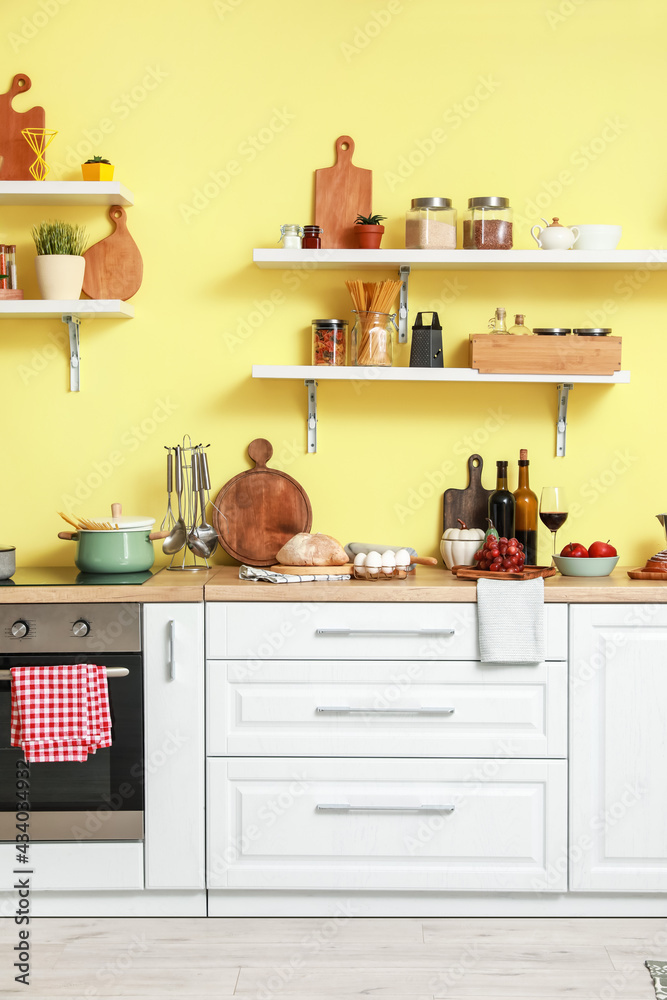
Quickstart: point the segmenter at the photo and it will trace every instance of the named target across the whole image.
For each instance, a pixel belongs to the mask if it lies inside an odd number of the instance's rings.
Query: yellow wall
[[[27,0],[3,10],[0,48],[4,91],[17,71],[28,73],[34,86],[15,106],[45,105],[47,126],[59,129],[49,154],[53,179],[80,179],[79,162],[99,152],[116,163],[116,177],[136,193],[128,224],[144,256],[145,274],[133,321],[94,320],[82,326],[82,392],[69,393],[65,327],[58,321],[0,323],[4,465],[0,541],[16,544],[20,565],[68,564],[74,551],[58,539],[58,508],[98,516],[119,499],[128,513],[164,514],[164,446],[185,435],[209,442],[215,487],[247,467],[246,446],[257,435],[273,441],[276,465],[298,479],[310,495],[316,529],[342,539],[412,545],[425,555],[438,553],[443,488],[466,486],[466,456],[478,449],[485,459],[485,486],[492,486],[496,459],[509,458],[513,489],[519,448],[529,448],[532,485],[563,484],[580,507],[560,540],[613,539],[625,565],[637,565],[665,543],[654,515],[667,507],[664,429],[664,273],[417,273],[410,279],[411,310],[438,308],[443,322],[446,366],[465,365],[468,333],[482,330],[497,304],[526,315],[529,326],[606,324],[623,337],[623,366],[633,372],[630,386],[576,387],[571,395],[567,457],[555,459],[555,387],[535,386],[320,384],[318,454],[305,454],[305,390],[300,383],[250,380],[251,364],[309,363],[311,318],[350,315],[344,280],[361,272],[268,272],[252,265],[252,247],[276,245],[281,222],[312,222],[312,170],[332,164],[334,139],[345,132],[356,140],[355,163],[374,170],[373,209],[389,217],[384,247],[403,246],[404,214],[413,196],[449,196],[461,213],[470,195],[507,194],[516,212],[515,247],[530,248],[529,227],[544,214],[567,222],[623,223],[622,248],[664,247],[667,229],[664,109],[665,0],[368,0],[194,0],[181,2]],[[20,278],[27,297],[37,296],[29,226],[56,216],[85,222],[96,240],[110,231],[102,209],[2,208],[0,240],[18,243]],[[71,505],[78,485],[93,483],[86,501]],[[550,548],[546,529],[540,528],[541,557]]]

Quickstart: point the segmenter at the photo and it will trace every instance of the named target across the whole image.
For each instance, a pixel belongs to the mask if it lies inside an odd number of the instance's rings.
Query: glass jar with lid
[[[281,241],[283,249],[301,249],[302,245],[302,241],[303,231],[300,225],[294,224],[285,224],[281,226]]]
[[[344,366],[346,362],[346,354],[348,322],[338,319],[317,319],[312,321],[312,365],[317,366]]]
[[[501,250],[511,249],[513,245],[513,237],[512,210],[507,197],[478,197],[468,199],[468,208],[464,214],[463,231],[463,249],[478,249]]]
[[[308,225],[303,227],[302,247],[305,249],[321,249],[321,235],[323,231],[321,227],[314,225]]]
[[[456,230],[457,214],[451,203],[451,199],[438,197],[412,199],[410,208],[406,214],[406,231],[405,244],[407,249],[456,249]]]

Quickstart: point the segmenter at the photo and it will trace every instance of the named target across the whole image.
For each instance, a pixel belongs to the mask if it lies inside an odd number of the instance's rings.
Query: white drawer
[[[365,659],[474,660],[479,658],[476,604],[326,603],[231,603],[207,603],[207,657],[243,659],[251,666],[261,659],[320,659],[343,660]],[[546,609],[547,635],[547,659],[567,659],[567,605],[548,605]]]
[[[462,761],[409,760],[243,759],[208,758],[208,839],[207,884],[210,888],[263,889],[385,889],[420,890],[563,891],[567,887],[562,872],[567,855],[566,825],[567,809],[566,762],[491,759]]]
[[[207,751],[210,755],[430,757],[567,757],[567,664],[560,662],[515,666],[486,665],[478,662],[370,661],[258,661],[252,671],[240,660],[209,660],[207,664]]]

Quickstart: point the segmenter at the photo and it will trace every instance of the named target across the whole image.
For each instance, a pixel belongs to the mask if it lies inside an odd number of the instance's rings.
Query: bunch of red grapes
[[[505,537],[496,538],[490,535],[485,541],[483,548],[477,551],[474,556],[478,569],[501,573],[522,572],[525,561],[524,545],[514,537],[509,539]]]

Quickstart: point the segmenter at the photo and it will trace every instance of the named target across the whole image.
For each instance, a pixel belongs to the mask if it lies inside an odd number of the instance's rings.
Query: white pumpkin
[[[461,519],[457,519],[461,527],[448,529],[443,533],[440,544],[440,551],[446,568],[451,569],[454,565],[469,566],[474,565],[474,555],[477,550],[482,547],[485,531],[479,528],[468,528]]]

